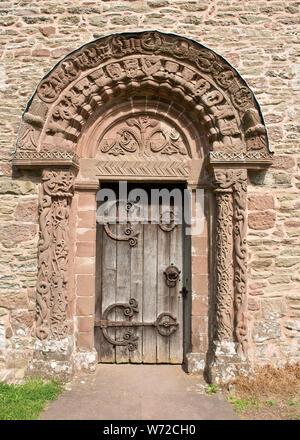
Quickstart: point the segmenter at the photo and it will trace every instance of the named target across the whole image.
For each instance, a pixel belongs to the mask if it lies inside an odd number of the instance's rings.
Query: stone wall
[[[12,180],[11,155],[14,150],[21,116],[40,79],[65,55],[85,43],[98,37],[117,32],[153,29],[180,34],[197,40],[224,56],[240,73],[254,91],[259,102],[269,131],[270,145],[276,154],[274,164],[267,172],[249,172],[249,282],[250,356],[256,362],[270,362],[277,363],[300,358],[300,275],[300,256],[299,237],[300,233],[299,116],[300,63],[297,59],[297,31],[299,27],[300,2],[294,1],[233,0],[229,1],[138,0],[110,1],[23,1],[0,1],[0,56],[0,97],[1,101],[0,140],[0,369],[13,369],[21,377],[34,350],[34,344],[31,334],[34,321],[38,228],[37,215],[38,185],[39,177],[29,172],[14,171]]]

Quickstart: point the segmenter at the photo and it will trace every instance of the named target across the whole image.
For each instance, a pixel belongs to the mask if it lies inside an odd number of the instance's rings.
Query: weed
[[[211,395],[217,393],[218,393],[219,390],[217,384],[209,384],[207,385],[206,394]]]
[[[257,399],[252,397],[238,398],[232,395],[228,395],[227,397],[228,401],[232,404],[236,413],[242,413],[246,411],[248,409],[253,408],[257,409],[260,408],[260,403]]]

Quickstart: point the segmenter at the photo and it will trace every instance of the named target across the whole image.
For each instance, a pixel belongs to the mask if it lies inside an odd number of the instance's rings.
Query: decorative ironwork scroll
[[[129,245],[132,247],[136,245],[138,241],[139,232],[135,233],[127,214],[133,209],[134,205],[138,200],[134,202],[125,202],[120,200],[116,200],[116,201],[112,203],[110,207],[105,210],[105,216],[102,218],[97,217],[97,223],[103,223],[106,234],[111,238],[118,241],[128,241]],[[109,226],[111,222],[117,225],[123,215],[119,216],[119,211],[123,208],[119,205],[125,204],[126,219],[126,223],[124,226],[124,236],[118,235],[112,232]],[[111,211],[113,211],[113,215],[111,215]]]
[[[100,327],[106,340],[111,344],[115,346],[127,346],[129,351],[133,351],[137,349],[137,343],[138,337],[134,334],[133,329],[134,327],[147,326],[153,326],[161,336],[169,337],[176,331],[179,325],[176,318],[170,312],[164,312],[159,315],[155,321],[151,322],[134,322],[129,320],[123,321],[112,321],[108,320],[108,315],[114,310],[119,308],[123,309],[124,316],[130,319],[133,317],[134,313],[138,313],[138,303],[134,298],[130,298],[129,303],[116,303],[111,305],[106,308],[100,321],[95,323],[95,327]],[[128,329],[123,333],[123,339],[119,340],[114,339],[108,335],[108,328],[124,328]]]
[[[38,244],[38,249],[39,253],[38,260],[37,301],[36,334],[40,339],[44,339],[51,335],[52,336],[59,339],[63,338],[68,334],[67,313],[67,293],[68,271],[69,236],[69,215],[70,205],[74,190],[74,174],[72,170],[58,169],[44,169],[42,176],[42,193],[39,208],[40,238]]]

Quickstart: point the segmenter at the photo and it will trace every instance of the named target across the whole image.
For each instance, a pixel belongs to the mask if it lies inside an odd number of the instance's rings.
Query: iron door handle
[[[187,297],[188,293],[189,293],[188,289],[184,286],[180,291],[180,293],[181,293],[183,297]]]

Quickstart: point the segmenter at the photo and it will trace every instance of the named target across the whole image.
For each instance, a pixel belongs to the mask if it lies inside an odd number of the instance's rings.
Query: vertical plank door
[[[167,285],[164,273],[167,267],[173,264],[181,271],[181,278],[183,269],[183,244],[182,225],[177,225],[173,228],[161,228],[161,225],[148,223],[133,224],[134,232],[138,234],[136,246],[131,246],[127,240],[120,240],[119,237],[124,237],[124,224],[110,224],[109,228],[115,238],[107,234],[103,226],[97,225],[96,318],[99,323],[106,308],[114,304],[127,304],[132,297],[138,302],[138,312],[134,313],[130,320],[142,324],[154,323],[162,312],[170,313],[177,319],[178,325],[176,331],[169,336],[162,336],[154,325],[138,325],[130,328],[125,326],[108,328],[108,333],[112,340],[121,341],[129,329],[137,339],[137,349],[129,352],[127,345],[119,346],[106,340],[100,328],[95,328],[95,340],[100,362],[133,363],[183,363],[183,308],[181,290],[182,283],[180,279],[173,288]],[[110,321],[127,321],[122,308],[117,308],[107,316]]]

